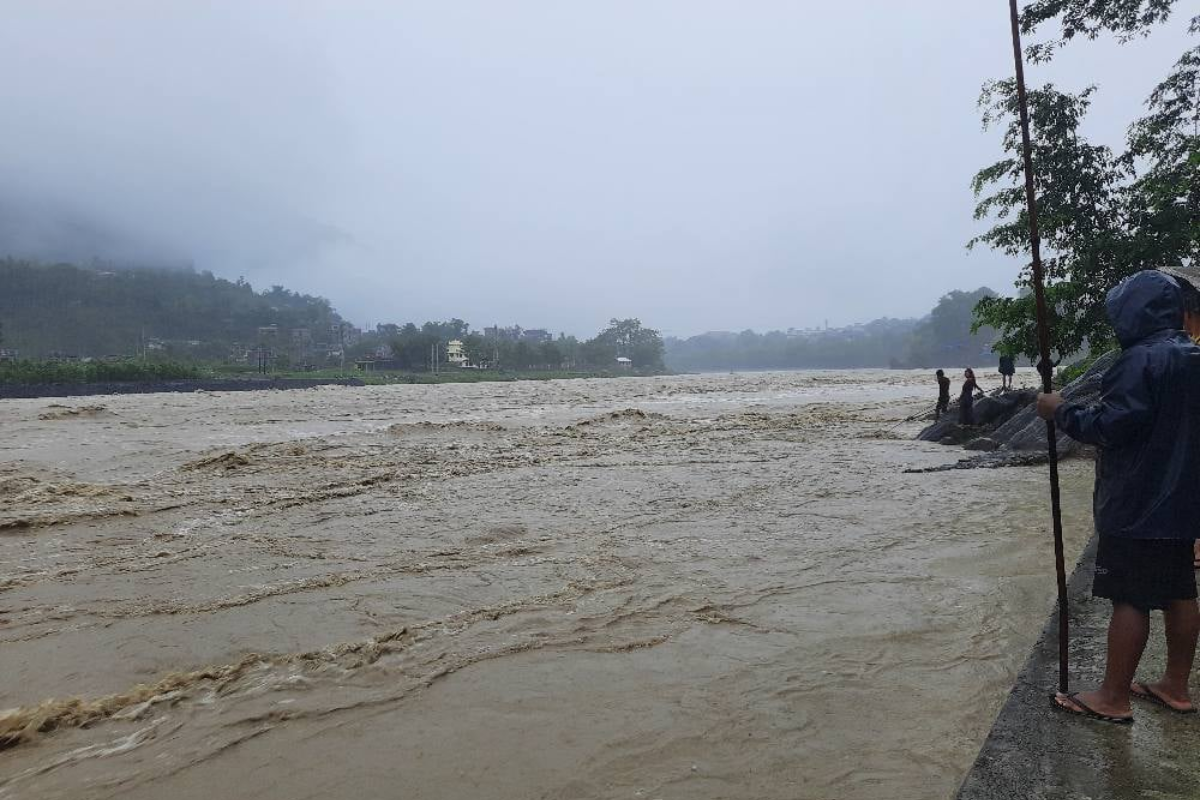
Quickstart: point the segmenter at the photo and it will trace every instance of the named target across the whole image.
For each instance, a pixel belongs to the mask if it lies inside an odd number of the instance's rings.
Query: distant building
[[[350,323],[344,322],[330,324],[330,340],[336,343],[348,346],[358,343],[362,339],[363,331]]]
[[[0,348],[0,362],[9,361],[16,361],[19,357],[19,351],[15,349]]]
[[[627,357],[621,356],[616,358],[616,362],[618,370],[630,370],[632,367],[632,360]]]
[[[456,339],[448,342],[446,350],[447,361],[455,366],[462,367],[468,366],[468,361],[463,346],[463,342]]]
[[[537,344],[552,341],[553,337],[549,331],[542,329],[527,329],[522,334],[521,339],[527,342]]]
[[[356,361],[355,365],[358,370],[366,372],[383,371],[399,371],[403,370],[404,366],[399,360],[390,358],[369,358]]]
[[[503,328],[498,326],[485,327],[483,335],[487,338],[511,341],[520,341],[524,330],[518,325]]]

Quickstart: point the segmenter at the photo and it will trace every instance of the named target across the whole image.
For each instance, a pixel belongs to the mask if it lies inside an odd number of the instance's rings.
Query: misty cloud
[[[950,288],[1009,287],[1018,265],[988,252],[967,256],[962,245],[975,231],[968,178],[997,154],[995,135],[981,133],[974,105],[981,82],[1011,71],[1003,3],[689,3],[166,3],[6,3],[0,34],[0,249],[57,258],[159,259],[323,295],[357,322],[460,316],[479,326],[511,322],[589,334],[612,316],[635,316],[670,332],[800,326],[922,314]],[[1029,76],[1071,87],[1101,84],[1091,128],[1114,144],[1150,89],[1185,45],[1181,24],[1145,43],[1079,45]]]

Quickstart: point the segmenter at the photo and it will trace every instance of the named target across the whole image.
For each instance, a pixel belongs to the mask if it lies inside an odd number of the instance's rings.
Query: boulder
[[[986,437],[980,437],[971,440],[964,445],[964,449],[971,451],[982,451],[986,452],[998,449],[1001,445],[993,439]]]
[[[1033,402],[1036,397],[1036,390],[1023,390],[1003,392],[977,400],[974,407],[976,426],[967,427],[959,426],[957,403],[938,421],[924,429],[918,436],[919,440],[959,445],[980,437],[1007,420],[1021,409]]]
[[[993,426],[1007,421],[1011,416],[1027,406],[1036,399],[1037,391],[1030,388],[987,396],[977,401],[974,407],[974,413],[976,424],[980,426]]]
[[[979,436],[979,432],[975,427],[963,426],[957,422],[957,415],[947,414],[938,421],[921,432],[918,437],[920,440],[938,442],[944,444],[960,445]]]
[[[1047,446],[1045,422],[1037,417],[1035,406],[1031,402],[991,433],[991,437],[1007,449],[1015,451],[1044,451]],[[1085,373],[1062,390],[1064,401],[1074,404],[1088,405],[1097,401],[1100,394],[1103,375],[1115,361],[1120,352],[1113,350],[1099,357]],[[1060,455],[1068,455],[1078,450],[1080,444],[1059,432],[1058,447]]]

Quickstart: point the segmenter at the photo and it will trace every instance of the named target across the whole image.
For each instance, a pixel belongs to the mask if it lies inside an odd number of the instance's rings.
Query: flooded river
[[[321,389],[304,391],[0,401],[0,709],[0,798],[594,798],[947,798],[965,774],[1050,607],[1053,585],[1044,468],[903,473],[961,458],[961,451],[908,440],[920,425],[897,422],[932,402],[925,372],[849,371]],[[1090,464],[1072,461],[1064,469],[1068,557],[1073,561],[1089,530]]]

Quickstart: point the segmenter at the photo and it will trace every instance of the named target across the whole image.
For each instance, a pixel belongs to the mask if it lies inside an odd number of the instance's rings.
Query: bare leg
[[[1125,603],[1115,603],[1108,631],[1108,646],[1105,677],[1098,690],[1079,693],[1081,701],[1097,712],[1117,716],[1129,715],[1131,711],[1130,700],[1130,688],[1147,641],[1149,632],[1149,614]],[[1062,706],[1074,707],[1073,703],[1061,694],[1057,700]]]
[[[1195,599],[1174,601],[1164,612],[1165,631],[1167,646],[1167,665],[1161,681],[1148,685],[1150,689],[1176,708],[1185,709],[1192,706],[1188,687],[1188,683],[1194,660],[1198,637],[1200,633],[1200,610]]]

